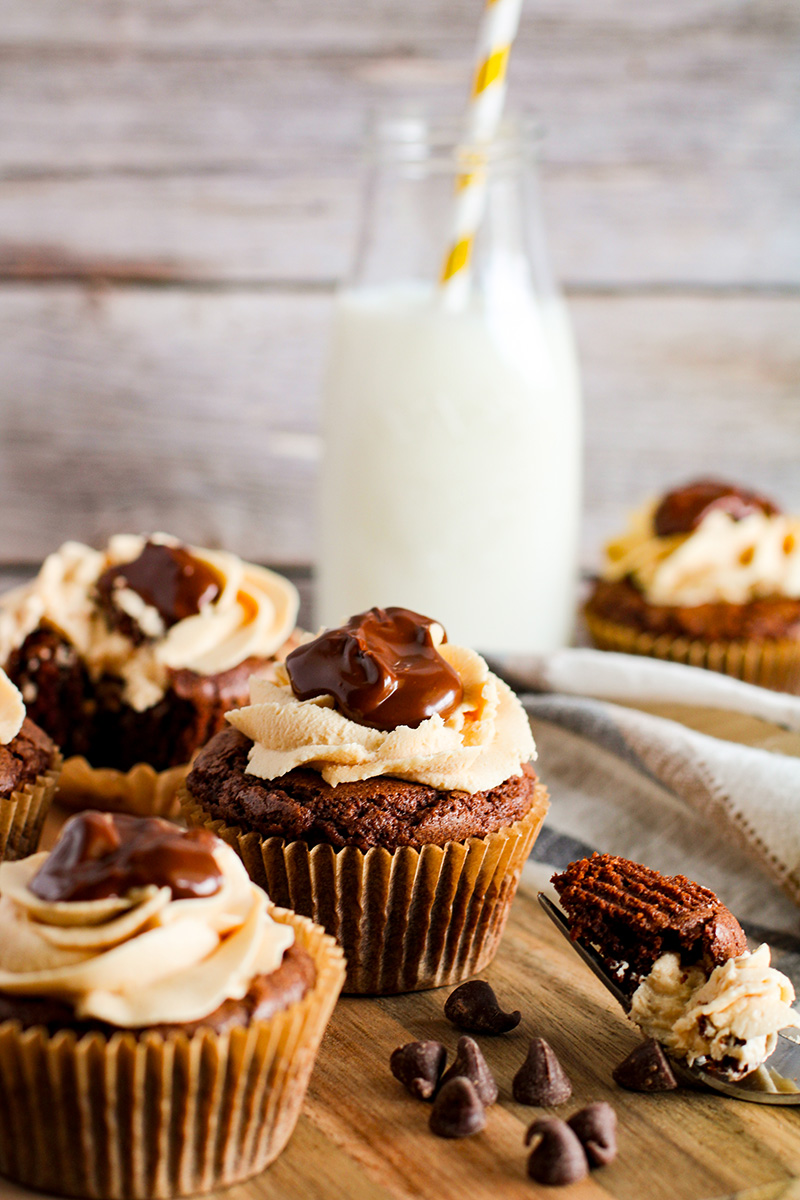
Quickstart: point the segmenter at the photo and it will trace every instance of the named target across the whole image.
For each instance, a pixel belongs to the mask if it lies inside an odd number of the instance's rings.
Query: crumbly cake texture
[[[131,1032],[140,1034],[155,1032],[164,1035],[180,1032],[190,1036],[201,1029],[210,1029],[219,1034],[225,1034],[236,1028],[247,1028],[252,1022],[268,1020],[277,1013],[300,1001],[313,987],[316,981],[316,968],[310,955],[298,945],[292,945],[285,952],[280,966],[271,974],[255,976],[246,995],[240,1000],[227,1000],[205,1018],[179,1024],[150,1025],[144,1030]],[[52,1036],[62,1030],[72,1030],[79,1036],[97,1030],[108,1037],[119,1031],[115,1027],[94,1019],[79,1019],[69,1005],[57,999],[46,997],[39,998],[0,994],[0,1024],[7,1020],[17,1020],[24,1029],[42,1025]]]
[[[0,798],[8,798],[13,792],[23,788],[48,770],[52,764],[55,748],[51,738],[28,717],[26,717],[18,734],[8,744],[0,744]]]
[[[108,675],[93,682],[75,648],[53,628],[39,625],[10,656],[5,671],[23,694],[28,714],[56,741],[65,756],[82,755],[95,767],[112,767],[125,772],[139,762],[148,762],[158,771],[187,762],[196,750],[225,725],[224,712],[249,702],[249,675],[272,660],[251,657],[230,670],[208,677],[186,669],[169,671],[169,685],[163,698],[154,706],[139,713],[122,699],[122,680]]]
[[[312,768],[296,768],[270,782],[246,773],[248,751],[253,743],[237,730],[228,727],[217,734],[198,755],[186,783],[193,798],[215,820],[256,832],[264,838],[300,839],[312,845],[325,843],[337,848],[349,845],[365,851],[376,845],[391,851],[403,846],[419,849],[427,844],[442,846],[449,842],[483,837],[518,821],[532,808],[538,780],[530,764],[493,789],[477,793],[438,790],[429,786],[384,776],[331,787]]]
[[[677,951],[684,965],[698,965],[708,970],[747,950],[745,934],[735,917],[710,890],[681,875],[667,876],[633,861],[598,853],[570,864],[564,872],[553,876],[552,881],[569,920],[572,938],[593,945],[625,990],[632,993],[660,955]]]
[[[800,600],[777,596],[754,600],[745,604],[713,603],[691,606],[656,605],[649,602],[628,577],[617,581],[598,579],[586,606],[587,612],[601,618],[645,633],[695,638],[710,642],[718,641],[800,639]]]

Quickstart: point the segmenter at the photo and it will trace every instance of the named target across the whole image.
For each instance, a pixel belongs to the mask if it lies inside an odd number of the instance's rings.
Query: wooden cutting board
[[[500,1102],[489,1110],[485,1131],[466,1140],[445,1142],[428,1132],[429,1105],[411,1098],[389,1072],[390,1051],[408,1040],[436,1038],[453,1050],[459,1034],[442,1016],[448,989],[388,998],[342,998],[336,1008],[320,1051],[300,1120],[284,1153],[263,1175],[218,1195],[229,1200],[402,1200],[420,1196],[436,1200],[507,1200],[563,1196],[568,1200],[715,1200],[736,1195],[743,1200],[798,1200],[800,1193],[800,1140],[800,1109],[745,1103],[709,1093],[682,1091],[652,1095],[625,1093],[611,1081],[611,1070],[639,1041],[612,1000],[538,908],[534,888],[522,882],[496,961],[486,973],[506,1008],[521,1008],[523,1023],[509,1035],[477,1038],[500,1087]],[[510,1082],[526,1051],[529,1037],[544,1036],[555,1048],[575,1087],[572,1099],[555,1112],[567,1116],[591,1100],[609,1100],[619,1117],[619,1154],[616,1162],[567,1189],[544,1188],[527,1179],[523,1135],[529,1123],[544,1110],[524,1107],[510,1099]],[[0,1181],[2,1200],[21,1200],[30,1194]]]
[[[617,1006],[540,910],[534,885],[523,878],[495,963],[483,976],[493,984],[504,1007],[523,1011],[522,1025],[508,1035],[478,1039],[500,1087],[500,1102],[489,1110],[485,1131],[461,1142],[437,1139],[428,1130],[429,1105],[413,1099],[389,1073],[391,1050],[409,1040],[438,1039],[453,1053],[459,1034],[442,1016],[448,989],[389,998],[343,998],[337,1006],[323,1042],[299,1123],[284,1153],[262,1176],[219,1195],[227,1200],[404,1200],[416,1196],[440,1200],[511,1200],[515,1198],[564,1196],[566,1200],[773,1200],[800,1200],[800,1108],[757,1105],[698,1091],[680,1091],[650,1096],[625,1092],[612,1083],[611,1070],[640,1040]],[[618,1110],[619,1154],[616,1162],[566,1190],[541,1187],[527,1178],[523,1137],[528,1124],[544,1110],[521,1106],[510,1098],[511,1081],[534,1035],[549,1040],[574,1083],[574,1097],[555,1112],[566,1117],[592,1100],[607,1100]],[[800,754],[800,736],[748,718],[704,709],[650,708],[708,733],[791,754]],[[0,1180],[0,1199],[10,1200],[28,1195]],[[46,838],[50,842],[60,817],[55,813]]]
[[[405,1041],[435,1038],[454,1050],[459,1033],[442,1016],[448,989],[390,998],[343,998],[337,1007],[321,1049],[301,1119],[285,1153],[263,1176],[228,1193],[229,1200],[291,1200],[318,1196],[330,1200],[391,1200],[420,1196],[440,1200],[490,1200],[561,1195],[576,1200],[611,1196],[620,1200],[710,1200],[756,1188],[752,1200],[794,1195],[785,1189],[800,1172],[800,1110],[740,1102],[711,1093],[683,1091],[646,1096],[622,1091],[611,1080],[611,1070],[640,1040],[616,1005],[539,909],[534,888],[522,883],[497,958],[486,974],[505,1007],[522,1010],[523,1023],[509,1035],[477,1038],[500,1086],[500,1102],[489,1110],[485,1131],[461,1142],[435,1138],[427,1128],[430,1106],[409,1096],[388,1070],[390,1052]],[[575,1087],[572,1099],[557,1112],[566,1116],[592,1100],[609,1100],[620,1118],[618,1161],[565,1190],[542,1187],[527,1179],[523,1136],[528,1125],[542,1110],[522,1106],[510,1099],[510,1084],[532,1036],[544,1036],[557,1052]]]
[[[407,1041],[436,1038],[453,1051],[459,1034],[442,1016],[448,989],[391,998],[344,998],[338,1003],[320,1053],[301,1118],[285,1153],[264,1175],[225,1194],[232,1200],[401,1200],[424,1196],[436,1200],[511,1200],[515,1198],[564,1196],[566,1200],[696,1200],[800,1200],[800,1109],[747,1103],[704,1092],[680,1091],[649,1096],[622,1091],[611,1080],[611,1069],[638,1043],[638,1035],[613,1001],[546,918],[536,902],[536,888],[523,879],[494,965],[485,974],[506,1008],[520,1008],[523,1023],[509,1035],[478,1038],[502,1092],[482,1134],[455,1143],[435,1138],[428,1129],[429,1106],[410,1097],[388,1071],[391,1050]],[[510,1083],[534,1035],[550,1041],[574,1083],[573,1098],[555,1113],[567,1116],[592,1100],[607,1100],[618,1110],[620,1151],[616,1162],[570,1188],[554,1189],[534,1184],[526,1175],[525,1129],[542,1111],[517,1104],[510,1097]],[[753,719],[721,711],[673,706],[650,706],[650,710],[683,722],[705,733],[800,756],[800,736]]]

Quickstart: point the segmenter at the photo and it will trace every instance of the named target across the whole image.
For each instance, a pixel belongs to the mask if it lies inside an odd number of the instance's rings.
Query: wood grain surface
[[[505,1007],[522,1010],[523,1023],[509,1035],[477,1038],[500,1087],[500,1102],[488,1111],[485,1131],[468,1139],[447,1142],[433,1136],[427,1128],[430,1106],[410,1097],[388,1071],[391,1051],[408,1040],[442,1040],[452,1057],[459,1034],[442,1015],[448,989],[388,998],[344,998],[339,1001],[324,1039],[299,1122],[285,1152],[263,1175],[215,1196],[229,1200],[465,1200],[506,1200],[563,1195],[571,1200],[709,1200],[735,1195],[760,1200],[794,1195],[779,1189],[800,1174],[800,1122],[796,1109],[745,1103],[716,1094],[688,1090],[652,1095],[627,1093],[612,1083],[611,1070],[640,1040],[618,1007],[541,912],[534,888],[522,881],[496,961],[482,977],[490,980]],[[607,1100],[616,1108],[619,1122],[619,1153],[616,1162],[560,1193],[533,1183],[525,1173],[524,1133],[532,1120],[545,1112],[511,1100],[511,1082],[533,1036],[545,1037],[553,1046],[573,1083],[573,1097],[552,1115],[569,1115],[590,1101]],[[3,1200],[22,1200],[23,1191],[0,1182]]]
[[[165,527],[195,542],[225,545],[264,560],[308,563],[315,554],[315,442],[333,284],[350,265],[360,186],[358,150],[368,109],[415,100],[452,113],[460,108],[467,86],[479,0],[302,0],[230,0],[177,5],[168,0],[4,0],[0,41],[0,563],[34,563],[66,536],[99,541],[115,529]],[[541,148],[544,201],[556,270],[570,293],[584,371],[587,417],[585,563],[594,561],[599,541],[644,494],[703,469],[723,472],[774,492],[790,507],[800,508],[800,358],[800,229],[796,218],[800,161],[797,118],[800,12],[792,0],[661,0],[638,6],[619,0],[528,0],[511,67],[510,101],[538,112],[546,132]]]
[[[497,957],[484,977],[491,981],[505,1007],[522,1010],[523,1023],[509,1035],[477,1038],[500,1087],[500,1102],[489,1111],[486,1130],[470,1139],[450,1143],[436,1138],[426,1128],[430,1107],[410,1097],[388,1071],[390,1051],[407,1041],[435,1038],[454,1051],[459,1034],[442,1016],[448,989],[388,998],[344,998],[339,1001],[324,1039],[298,1125],[286,1150],[265,1174],[218,1196],[217,1200],[437,1200],[505,1200],[562,1195],[572,1200],[798,1200],[800,1192],[800,1114],[797,1109],[745,1103],[710,1093],[686,1090],[649,1096],[622,1091],[611,1080],[611,1070],[637,1043],[638,1037],[617,1006],[539,909],[534,882],[524,874]],[[592,1100],[608,1099],[620,1118],[618,1161],[562,1192],[536,1185],[525,1175],[524,1131],[541,1110],[522,1106],[511,1100],[510,1083],[534,1035],[549,1040],[574,1083],[574,1097],[555,1114],[568,1115]],[[673,706],[647,706],[703,732],[800,757],[800,732],[789,733],[768,723],[715,710]],[[25,1193],[0,1182],[2,1200],[23,1200]],[[46,834],[49,844],[63,816],[55,813]]]

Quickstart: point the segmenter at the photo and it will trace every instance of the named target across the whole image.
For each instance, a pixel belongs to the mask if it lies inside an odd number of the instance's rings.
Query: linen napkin
[[[532,721],[539,752],[538,770],[551,791],[552,807],[534,854],[556,867],[590,847],[641,861],[666,873],[682,873],[712,888],[757,937],[760,930],[800,932],[800,758],[746,746],[693,731],[678,722],[609,702],[690,704],[748,714],[792,730],[800,730],[800,697],[775,693],[697,668],[584,648],[528,658],[505,659],[494,666],[517,691]]]

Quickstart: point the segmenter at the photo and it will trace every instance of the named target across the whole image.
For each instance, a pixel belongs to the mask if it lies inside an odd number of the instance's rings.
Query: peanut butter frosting
[[[653,1037],[691,1065],[696,1062],[725,1065],[727,1073],[740,1077],[750,1073],[766,1061],[775,1049],[778,1031],[789,1026],[800,1027],[800,1015],[791,1007],[795,999],[794,989],[788,978],[770,965],[770,949],[763,944],[754,952],[733,957],[714,968],[709,976],[698,967],[684,968],[677,954],[668,952],[657,959],[633,996],[630,1017],[647,1035]]]
[[[602,577],[613,582],[630,576],[649,604],[676,606],[692,606],[721,602],[741,605],[769,595],[800,599],[800,516],[754,512],[737,521],[721,510],[710,511],[693,531],[657,537],[653,521],[658,502],[653,500],[632,515],[627,533],[607,545]]]
[[[106,673],[123,679],[123,699],[137,711],[144,711],[159,702],[167,687],[169,670],[187,669],[205,676],[226,671],[250,657],[271,657],[283,644],[294,628],[299,604],[298,592],[288,580],[265,568],[242,561],[235,554],[186,546],[190,555],[211,570],[220,584],[213,598],[201,603],[198,611],[167,627],[159,611],[132,588],[121,587],[114,592],[114,602],[143,635],[135,640],[124,629],[111,627],[97,600],[98,579],[111,568],[135,562],[147,545],[181,547],[177,540],[161,533],[147,539],[137,535],[120,534],[112,537],[103,552],[77,542],[67,542],[45,560],[35,580],[0,596],[0,661],[4,661],[41,622],[54,626],[75,646],[94,679]]]
[[[25,707],[21,693],[4,672],[0,669],[0,744],[6,745],[14,739],[20,731],[25,717]]]
[[[522,766],[537,755],[528,719],[519,701],[505,683],[490,672],[484,660],[472,650],[442,641],[443,633],[438,626],[437,651],[458,674],[464,692],[459,705],[445,718],[436,712],[414,728],[403,725],[387,731],[357,723],[336,710],[332,696],[325,695],[301,701],[294,695],[284,665],[277,665],[274,682],[264,677],[251,677],[251,705],[226,714],[226,719],[254,743],[248,757],[248,773],[270,781],[301,765],[316,769],[329,785],[368,779],[382,774],[446,790],[485,791],[522,772]]]
[[[267,895],[250,881],[240,859],[230,847],[217,840],[213,854],[222,876],[222,886],[211,896],[175,900],[169,887],[147,886],[131,890],[125,895],[92,900],[48,901],[37,897],[28,886],[49,855],[42,853],[0,866],[0,992],[29,997],[52,997],[72,1005],[77,1018],[94,1018],[125,1029],[202,1020],[227,1000],[244,998],[255,976],[276,971],[294,938],[293,929],[270,918]]]

